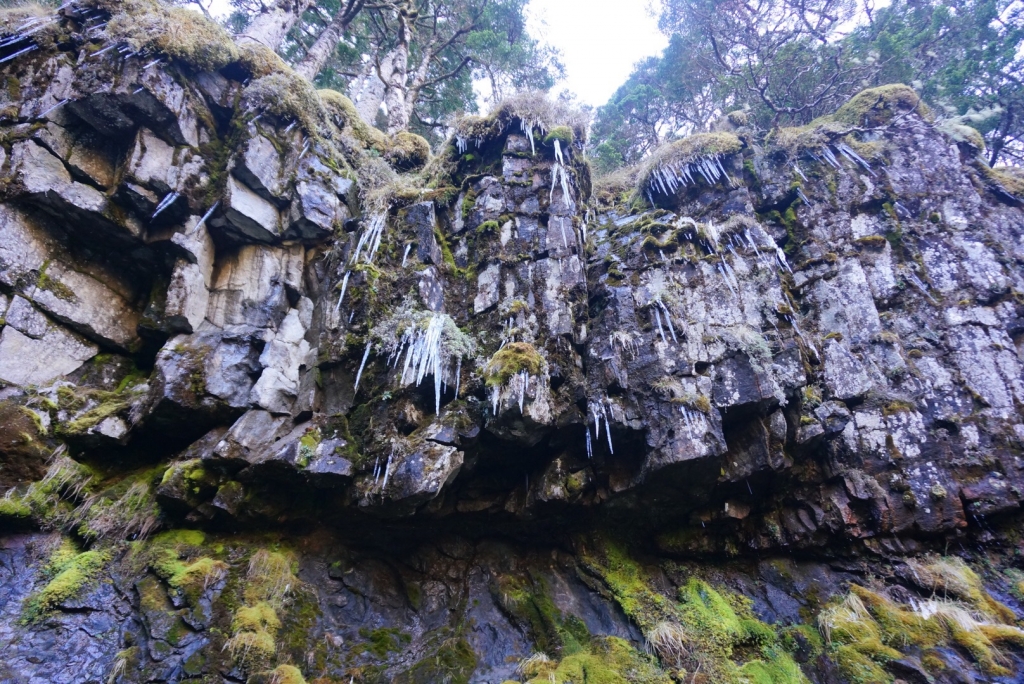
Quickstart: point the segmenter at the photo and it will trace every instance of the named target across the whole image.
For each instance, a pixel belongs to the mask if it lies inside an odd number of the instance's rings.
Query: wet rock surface
[[[903,99],[878,98],[871,132],[853,131],[807,147],[779,148],[740,131],[734,152],[684,162],[704,176],[685,181],[667,166],[632,187],[591,186],[580,125],[558,144],[526,113],[506,108],[443,147],[440,176],[407,176],[404,192],[370,186],[372,160],[338,119],[321,128],[238,105],[250,77],[240,62],[213,73],[117,48],[103,60],[83,33],[84,9],[71,5],[58,19],[67,39],[4,66],[21,93],[4,111],[0,260],[0,442],[4,462],[0,549],[0,681],[256,681],[279,665],[298,665],[310,681],[495,682],[539,678],[516,665],[528,656],[608,658],[621,639],[636,672],[656,662],[639,653],[662,625],[683,624],[694,576],[750,600],[734,604],[741,617],[789,634],[874,575],[888,587],[881,600],[906,605],[932,597],[904,562],[931,551],[991,561],[987,587],[1010,613],[973,613],[1009,628],[1017,603],[1013,566],[1024,481],[1024,376],[1022,372],[1024,216],[1019,200],[990,188],[976,160]],[[936,640],[887,657],[863,654],[892,681],[994,681],[1018,663],[1008,649],[987,671],[982,651]],[[824,649],[800,637],[773,636],[813,682],[848,681],[839,640]],[[665,674],[681,681],[735,681],[734,673],[704,675],[652,645]],[[641,560],[616,561],[620,541]]]

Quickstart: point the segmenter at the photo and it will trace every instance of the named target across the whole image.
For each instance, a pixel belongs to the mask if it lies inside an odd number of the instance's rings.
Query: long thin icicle
[[[366,349],[356,376],[354,387],[354,394],[358,391],[358,387],[361,379],[362,374],[371,351],[372,345],[372,340],[367,342]]]

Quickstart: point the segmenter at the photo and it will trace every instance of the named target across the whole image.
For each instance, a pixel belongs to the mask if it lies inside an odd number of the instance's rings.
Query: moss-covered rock
[[[110,3],[115,12],[107,24],[106,32],[112,39],[129,44],[135,52],[145,50],[164,55],[183,62],[200,71],[215,71],[239,59],[241,54],[229,35],[222,27],[199,13],[182,7],[169,6],[153,0],[127,0],[119,3]]]
[[[538,377],[542,375],[546,366],[545,361],[533,345],[523,342],[515,342],[507,345],[494,354],[485,366],[484,371],[486,384],[491,387],[499,387],[505,385],[512,377],[521,372]]]
[[[425,166],[430,156],[430,144],[421,136],[404,131],[395,134],[391,139],[390,147],[384,157],[397,171],[411,171],[420,169]]]
[[[22,608],[22,619],[26,624],[40,619],[66,602],[79,596],[85,588],[99,581],[100,573],[110,560],[110,552],[101,550],[79,551],[70,540],[65,540],[52,554],[42,574],[48,580],[44,586],[31,594],[25,601]]]

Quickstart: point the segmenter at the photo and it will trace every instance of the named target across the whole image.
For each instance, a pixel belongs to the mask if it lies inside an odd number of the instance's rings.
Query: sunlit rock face
[[[0,226],[0,420],[2,557],[0,681],[293,681],[291,667],[318,681],[572,681],[580,652],[626,681],[694,681],[696,661],[669,662],[664,625],[686,624],[691,575],[709,574],[754,602],[735,609],[765,623],[806,626],[861,573],[903,584],[884,596],[905,606],[931,591],[904,560],[928,551],[1013,549],[1012,526],[1024,492],[1022,378],[1024,211],[966,148],[942,136],[908,90],[883,89],[853,102],[868,124],[759,139],[743,128],[678,142],[626,181],[592,183],[585,155],[586,124],[540,99],[520,98],[486,118],[464,120],[425,171],[399,176],[339,113],[252,105],[258,73],[242,58],[212,72],[119,43],[91,42],[87,26],[118,17],[105,4],[61,9],[58,38],[2,65],[10,86],[3,96]],[[784,657],[814,682],[847,681],[833,651],[801,643]],[[988,672],[978,650],[940,657],[948,673]],[[928,682],[920,645],[890,675]],[[970,593],[977,619],[1011,620],[981,599]],[[1016,609],[1008,575],[996,576],[991,590]],[[519,661],[542,650],[552,661],[518,668]],[[0,49],[1,59],[31,44],[25,36]],[[742,681],[724,664],[716,681]],[[797,550],[807,562],[777,560]]]

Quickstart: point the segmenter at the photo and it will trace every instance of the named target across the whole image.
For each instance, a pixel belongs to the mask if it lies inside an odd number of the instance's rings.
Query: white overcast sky
[[[658,54],[667,44],[665,37],[658,31],[656,19],[651,15],[649,0],[531,0],[528,9],[530,34],[561,50],[567,78],[556,89],[564,87],[575,93],[582,102],[596,106],[602,105],[627,78],[636,62],[647,56]]]
[[[634,64],[642,58],[659,53],[668,42],[659,32],[650,7],[659,0],[531,0],[528,9],[530,34],[561,51],[567,77],[555,87],[555,93],[567,88],[584,103],[597,106],[603,105],[629,75]],[[211,10],[219,16],[230,10],[228,0],[213,0]]]

